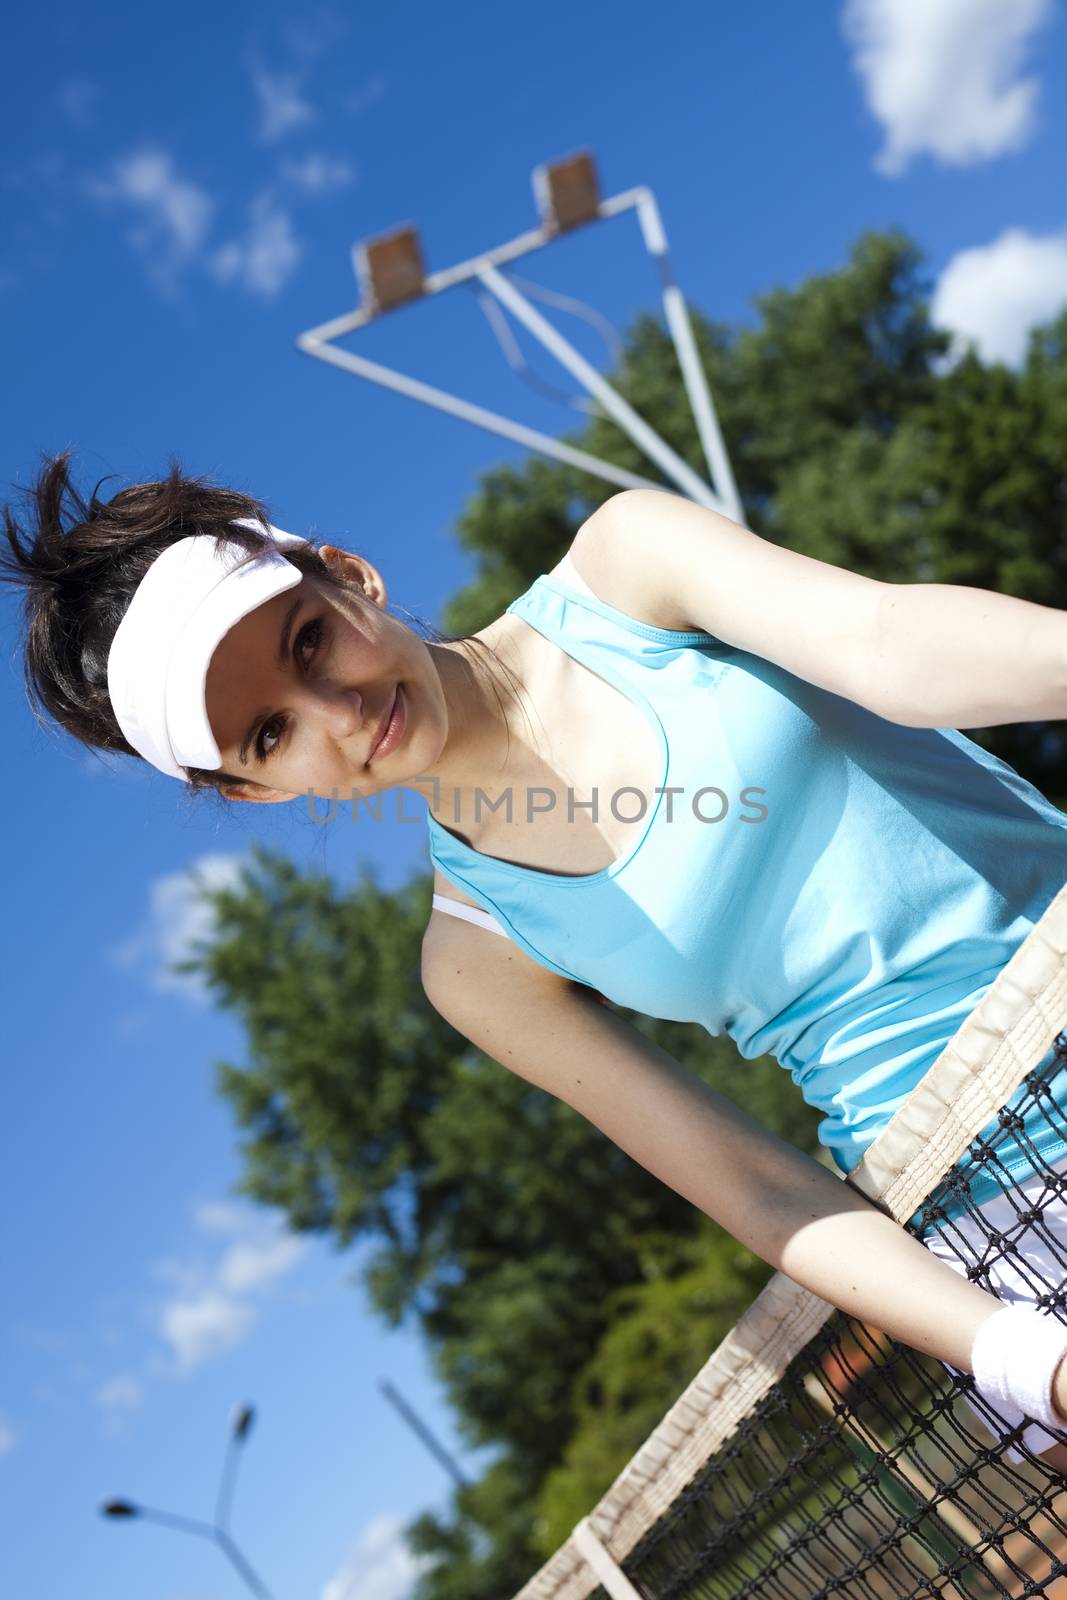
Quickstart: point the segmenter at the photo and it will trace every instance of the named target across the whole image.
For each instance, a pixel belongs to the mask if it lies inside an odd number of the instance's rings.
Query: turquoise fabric
[[[609,868],[584,878],[543,872],[484,856],[427,812],[431,861],[496,919],[534,960],[648,1016],[696,1022],[713,1035],[728,1034],[744,1058],[773,1055],[823,1117],[817,1136],[842,1172],[849,1172],[962,1023],[1067,879],[1067,818],[1013,769],[954,729],[916,729],[896,724],[708,633],[670,631],[649,626],[544,574],[506,608],[639,705],[659,737],[662,789],[633,824],[634,843]],[[1023,1136],[1048,1160],[1065,1153],[1067,1145],[1037,1112],[997,1155],[1012,1175],[1032,1173]],[[995,1174],[978,1173],[972,1195],[979,1203],[1000,1191]],[[615,801],[619,816],[636,817],[640,796],[623,790]],[[1067,1106],[1067,1069],[1053,1082],[1056,1104]]]

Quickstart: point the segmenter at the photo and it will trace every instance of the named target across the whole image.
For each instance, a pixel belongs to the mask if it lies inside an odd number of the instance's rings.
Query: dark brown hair
[[[71,482],[69,449],[43,461],[35,483],[25,494],[31,508],[28,531],[23,533],[7,504],[1,510],[10,553],[0,548],[0,580],[20,584],[24,590],[24,675],[29,702],[40,722],[41,709],[88,747],[140,757],[125,738],[114,715],[107,687],[107,659],[113,637],[141,579],[164,548],[194,533],[239,545],[252,555],[276,547],[267,534],[234,525],[238,517],[270,522],[267,506],[252,496],[184,474],[174,459],[165,478],[120,489],[108,502],[98,499],[99,482],[86,501]],[[286,559],[326,586],[352,593],[353,583],[331,571],[310,539],[308,545],[286,548]],[[241,782],[222,771],[186,767],[191,789],[221,790],[222,784]],[[502,667],[493,650],[480,638],[447,636],[414,617],[419,631],[433,642],[479,645]]]

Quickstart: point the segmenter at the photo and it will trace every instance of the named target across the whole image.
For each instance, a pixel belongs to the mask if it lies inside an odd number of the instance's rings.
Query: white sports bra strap
[[[510,936],[497,920],[484,910],[470,906],[436,892],[432,896],[432,905],[447,914],[459,917],[498,933],[506,938]],[[593,598],[597,598],[579,574],[571,561],[568,552],[557,565],[557,573],[569,585]]]
[[[598,598],[575,568],[568,551],[557,565],[557,574],[563,578],[569,585],[592,598]]]
[[[484,927],[505,937],[509,937],[507,932],[496,919],[482,909],[470,906],[436,892],[432,896],[432,906],[445,912]]]

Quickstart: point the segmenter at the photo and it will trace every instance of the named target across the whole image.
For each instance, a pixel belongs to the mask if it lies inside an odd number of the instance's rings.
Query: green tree
[[[745,520],[756,532],[805,554],[885,581],[957,583],[989,588],[1048,605],[1067,607],[1067,312],[1031,336],[1027,358],[1020,372],[971,356],[949,363],[950,336],[929,323],[930,287],[917,246],[899,231],[861,234],[844,268],[756,298],[757,325],[734,329],[693,312],[694,329],[745,506]],[[611,486],[571,468],[536,461],[488,473],[456,524],[459,539],[479,560],[479,574],[446,609],[445,626],[455,633],[482,626],[559,556],[579,521],[613,492]],[[695,470],[707,471],[669,337],[657,317],[643,314],[629,331],[615,385]],[[1067,807],[1067,747],[1058,726],[1026,723],[968,731],[969,736],[1017,768],[1056,803]],[[653,479],[662,477],[610,420],[599,416],[569,441]]]
[[[574,1387],[575,1425],[558,1465],[547,1474],[539,1496],[533,1535],[542,1558],[546,1560],[612,1484],[619,1470],[659,1422],[665,1409],[663,1391],[669,1405],[686,1387],[766,1283],[771,1268],[706,1217],[695,1233],[687,1236],[653,1236],[643,1241],[646,1266],[642,1281],[615,1294],[607,1330],[579,1374]],[[656,1387],[649,1384],[649,1372],[656,1373]]]
[[[430,912],[431,881],[423,875],[394,892],[382,891],[372,868],[351,892],[256,845],[237,886],[202,891],[214,910],[212,933],[177,967],[200,975],[220,1004],[243,1020],[249,1063],[218,1062],[215,1079],[244,1135],[239,1191],[284,1212],[292,1229],[326,1235],[342,1249],[357,1239],[371,1243],[361,1282],[372,1306],[392,1327],[412,1319],[424,1335],[466,1444],[502,1452],[477,1483],[458,1492],[454,1519],[420,1518],[416,1547],[440,1558],[439,1571],[423,1580],[435,1600],[498,1595],[519,1585],[539,1560],[530,1509],[575,1432],[581,1373],[618,1314],[619,1293],[654,1280],[685,1239],[704,1238],[706,1254],[734,1258],[738,1246],[681,1197],[652,1176],[569,1107],[483,1055],[446,1023],[425,999],[419,978],[421,936]],[[634,1018],[684,1063],[734,1095],[780,1135],[815,1152],[817,1120],[777,1065],[740,1062],[730,1043],[682,1026]],[[619,1431],[633,1449],[644,1418],[671,1402],[679,1369],[675,1352],[644,1362],[641,1420]],[[692,1377],[715,1341],[709,1335],[685,1375]]]
[[[418,1586],[418,1600],[498,1600],[515,1591],[602,1493],[763,1282],[769,1270],[567,1108],[479,1054],[430,1008],[419,985],[419,945],[430,907],[430,880],[422,875],[395,893],[382,892],[372,871],[349,895],[260,849],[240,889],[214,892],[216,932],[189,964],[246,1024],[248,1063],[218,1065],[218,1084],[244,1134],[241,1190],[345,1248],[359,1236],[375,1245],[362,1279],[372,1306],[393,1325],[414,1317],[424,1333],[465,1442],[498,1452],[478,1481],[458,1490],[449,1514],[420,1516],[409,1529],[411,1546],[435,1561]],[[904,235],[864,233],[842,269],[760,297],[755,326],[735,328],[693,316],[750,526],[767,538],[886,581],[967,582],[1062,607],[1067,549],[1067,314],[1033,335],[1023,370],[948,358],[948,337],[931,326],[920,251]],[[477,577],[448,604],[442,625],[454,634],[482,627],[564,552],[578,523],[613,490],[573,468],[534,459],[487,473],[456,522],[457,537],[476,558]],[[815,1154],[817,1119],[773,1061],[743,1062],[728,1040],[628,1013],[638,1028],[784,1138]],[[656,317],[641,315],[628,332],[616,386],[697,471],[703,462],[670,341]],[[1055,798],[1067,794],[1067,762],[1058,728],[1031,724],[969,732]],[[655,479],[657,474],[609,420],[595,416],[571,442]]]

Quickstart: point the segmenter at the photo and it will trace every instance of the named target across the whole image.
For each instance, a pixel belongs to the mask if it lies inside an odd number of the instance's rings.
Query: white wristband
[[[972,1349],[972,1369],[978,1390],[995,1405],[1013,1408],[1057,1431],[1067,1432],[1067,1420],[1052,1407],[1052,1385],[1059,1363],[1067,1352],[1067,1325],[1029,1305],[1010,1303],[991,1315],[980,1327]]]

